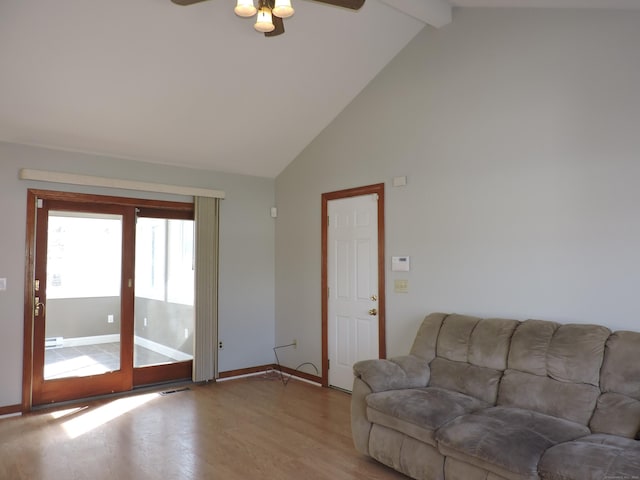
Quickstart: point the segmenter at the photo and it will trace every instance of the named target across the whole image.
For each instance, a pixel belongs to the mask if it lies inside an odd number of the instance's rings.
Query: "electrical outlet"
[[[107,322],[110,323],[114,323],[114,316],[113,314],[109,314],[107,317]]]
[[[296,349],[297,349],[297,339],[294,338],[292,344],[293,342],[293,348]]]
[[[223,342],[221,341],[219,341],[218,345],[218,349],[221,350],[223,350],[224,346],[223,348]]]

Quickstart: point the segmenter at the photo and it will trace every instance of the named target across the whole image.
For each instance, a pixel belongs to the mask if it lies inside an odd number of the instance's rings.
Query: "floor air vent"
[[[182,388],[176,389],[160,392],[160,395],[164,396],[167,395],[175,393],[182,392],[190,390],[190,388],[188,387],[184,387]]]

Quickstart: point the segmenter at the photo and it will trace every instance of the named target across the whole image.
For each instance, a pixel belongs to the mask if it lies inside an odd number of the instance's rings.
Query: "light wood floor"
[[[0,419],[0,480],[97,480],[158,479],[175,480],[208,479],[232,480],[317,479],[345,480],[358,479],[403,480],[407,478],[357,453],[352,445],[349,420],[349,395],[335,390],[322,388],[293,380],[285,386],[274,376],[264,375],[199,386],[189,385],[190,390],[164,395],[149,392],[120,398],[37,412],[23,416]]]

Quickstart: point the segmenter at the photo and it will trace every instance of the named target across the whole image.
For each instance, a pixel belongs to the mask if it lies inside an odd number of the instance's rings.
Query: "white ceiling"
[[[541,8],[589,8],[612,9],[640,9],[640,0],[449,0],[450,4],[456,7],[504,7]]]
[[[355,12],[306,0],[293,0],[296,14],[285,22],[286,34],[268,39],[253,30],[251,21],[233,15],[234,0],[213,0],[183,8],[165,0],[0,0],[0,140],[160,163],[269,177],[276,177],[368,83],[427,22],[438,27],[449,22],[451,6],[566,6],[640,8],[640,0],[450,0],[367,0],[362,10]]]

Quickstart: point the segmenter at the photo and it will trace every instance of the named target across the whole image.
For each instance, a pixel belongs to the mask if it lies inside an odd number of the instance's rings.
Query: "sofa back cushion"
[[[503,372],[497,370],[481,367],[465,362],[458,362],[437,357],[430,363],[431,373],[431,378],[429,386],[442,388],[466,394],[493,405],[496,403],[498,387]]]
[[[431,361],[431,379],[429,385],[449,389],[478,398],[491,404],[496,402],[499,382],[503,372],[507,365],[507,359],[511,337],[519,322],[515,320],[501,319],[482,319],[470,316],[437,314],[426,318],[414,343],[411,353]],[[426,341],[422,338],[421,333],[437,331],[437,335]]]
[[[436,352],[436,345],[440,329],[443,322],[448,315],[444,313],[431,313],[425,317],[417,333],[411,349],[410,354],[431,362],[435,358]]]
[[[591,430],[596,433],[604,433],[622,436],[629,438],[637,437],[640,430],[640,332],[619,331],[612,334],[607,341],[601,375],[600,382],[602,393],[598,400],[596,409],[590,423]]]
[[[604,355],[605,344],[611,332],[603,326],[578,324],[570,324],[560,325],[554,322],[535,320],[527,320],[519,325],[513,336],[509,353],[507,369],[499,387],[498,405],[528,409],[587,425],[595,408],[600,393],[599,384],[599,377]]]
[[[587,384],[599,387],[600,377],[600,371],[603,361],[605,346],[607,340],[611,333],[606,327],[595,325],[572,324],[559,327],[555,332],[550,343],[547,358],[547,370],[549,377],[562,382]]]
[[[515,320],[503,319],[482,319],[475,317],[452,314],[444,319],[438,336],[436,348],[436,356],[445,359],[503,371],[507,366],[507,359],[512,335],[519,322]]]
[[[560,382],[547,377],[540,376],[514,370],[506,370],[500,385],[497,404],[501,406],[514,407],[530,410],[575,422],[584,425],[588,424],[600,393],[599,389],[591,385]]]
[[[554,334],[560,324],[548,321],[532,320],[528,320],[519,325],[512,338],[511,347],[508,359],[508,368],[540,376],[547,376],[547,353]]]

